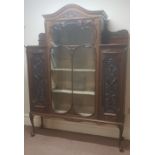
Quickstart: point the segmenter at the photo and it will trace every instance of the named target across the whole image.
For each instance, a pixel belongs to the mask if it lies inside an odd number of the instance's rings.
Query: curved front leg
[[[44,123],[43,116],[41,116],[41,124],[40,128],[43,129],[44,127]]]
[[[122,135],[123,133],[124,126],[122,125],[118,125],[119,131],[119,148],[120,152],[124,152],[124,148],[123,147],[122,142],[124,139]]]
[[[35,136],[35,132],[34,123],[34,117],[30,111],[29,115],[32,127],[31,136]]]

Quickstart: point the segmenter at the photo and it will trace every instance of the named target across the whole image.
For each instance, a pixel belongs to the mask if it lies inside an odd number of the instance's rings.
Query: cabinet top
[[[44,19],[47,20],[51,20],[57,18],[73,18],[84,17],[82,16],[86,17],[90,17],[101,16],[104,20],[108,20],[108,17],[106,13],[104,13],[106,12],[102,10],[92,11],[88,10],[76,4],[70,4],[66,5],[54,13],[50,14],[47,14],[43,15]]]

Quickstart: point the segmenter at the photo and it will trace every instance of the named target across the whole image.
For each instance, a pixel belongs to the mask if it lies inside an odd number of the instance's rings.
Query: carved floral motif
[[[44,53],[44,51],[40,49],[41,50],[37,52],[39,53],[35,53],[31,55],[32,69],[33,77],[32,75],[33,85],[33,101],[32,99],[33,104],[37,105],[40,104],[38,105],[43,105],[43,104],[45,100],[45,96],[46,94],[45,89],[46,91],[45,86],[46,86],[44,75],[45,75],[44,66],[44,60],[45,62],[43,51]]]
[[[105,57],[103,65],[104,71],[103,70],[104,84],[103,83],[104,91],[103,98],[104,108],[104,112],[107,113],[115,113],[113,114],[117,113],[118,104],[119,100],[118,102],[119,90],[119,83],[118,79],[119,73],[119,69],[118,62],[115,61],[115,57],[114,59],[112,56],[109,56]]]
[[[68,11],[62,14],[59,18],[71,18],[80,17],[84,15],[79,12],[73,11],[75,10],[71,10],[69,11]]]
[[[90,43],[91,44],[95,42],[96,35],[95,32],[95,27],[94,23],[92,19],[88,19],[82,20],[83,19],[79,19],[77,20],[73,20],[65,21],[67,20],[62,21],[58,21],[52,26],[51,31],[51,35],[53,39],[53,43],[51,43],[55,45],[66,44],[73,44],[73,45],[77,44],[81,44]]]

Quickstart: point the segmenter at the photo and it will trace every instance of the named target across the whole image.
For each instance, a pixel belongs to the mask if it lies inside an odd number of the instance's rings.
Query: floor
[[[29,126],[25,126],[25,136],[24,141],[25,141],[24,145],[25,145],[24,151],[24,155],[128,155],[130,154],[129,145],[130,147],[129,141],[124,141],[124,145],[125,151],[123,152],[119,152],[118,145],[118,141],[117,139],[107,138],[99,136],[75,133],[64,131],[49,129],[44,129],[36,128],[36,135],[32,138],[30,135],[31,128]]]

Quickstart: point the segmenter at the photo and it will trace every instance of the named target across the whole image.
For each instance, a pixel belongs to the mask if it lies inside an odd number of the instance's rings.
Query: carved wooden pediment
[[[46,19],[44,20],[50,20],[59,18],[60,19],[64,19],[68,18],[66,19],[72,18],[70,19],[74,18],[89,17],[101,16],[105,19],[107,19],[107,15],[106,14],[103,10],[101,11],[90,11],[83,8],[78,5],[74,4],[71,4],[67,5],[62,8],[56,12],[51,14],[44,15],[42,16]]]

